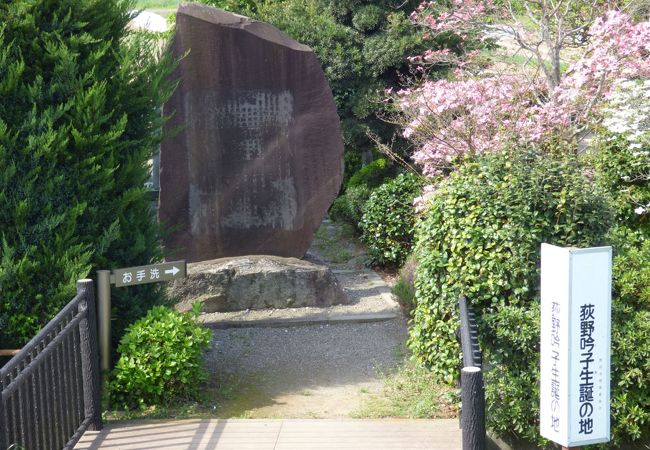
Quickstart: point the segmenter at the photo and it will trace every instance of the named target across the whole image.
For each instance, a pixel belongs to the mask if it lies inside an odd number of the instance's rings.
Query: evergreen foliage
[[[148,178],[147,162],[161,137],[158,132],[162,124],[159,108],[172,92],[174,85],[168,79],[174,64],[170,57],[156,58],[159,43],[150,35],[128,33],[125,28],[130,16],[131,5],[128,1],[108,0],[19,0],[0,4],[0,224],[0,347],[20,347],[75,295],[75,280],[90,276],[95,269],[144,264],[160,259],[159,233],[144,185]],[[125,326],[162,299],[159,286],[149,285],[113,292],[114,334],[118,340]]]
[[[555,245],[585,247],[611,244],[614,248],[612,319],[612,447],[626,448],[650,437],[650,397],[648,393],[650,347],[648,343],[650,305],[647,286],[650,279],[650,246],[641,229],[617,208],[622,189],[610,186],[609,193],[594,183],[593,174],[575,157],[562,152],[543,153],[513,150],[483,156],[460,166],[459,170],[437,186],[422,220],[417,227],[417,254],[416,301],[409,345],[438,377],[450,382],[457,378],[460,354],[455,335],[458,322],[456,301],[460,294],[467,295],[477,315],[484,359],[488,427],[499,436],[514,436],[543,446],[547,444],[539,435],[539,290],[540,242],[547,242]],[[608,180],[619,173],[620,165],[612,165]],[[609,230],[617,215],[621,225]]]
[[[647,236],[650,231],[650,223],[647,216],[646,205],[650,204],[650,184],[649,180],[650,166],[650,157],[647,144],[641,149],[635,147],[621,137],[606,135],[591,154],[597,180],[601,185],[614,195],[617,215],[617,223],[630,229],[640,231]]]
[[[368,253],[371,264],[381,266],[391,266],[398,267],[402,265],[411,251],[416,217],[412,202],[421,192],[423,183],[421,177],[410,172],[401,174],[374,190],[363,207],[363,214],[360,226],[362,232],[361,239],[368,247]]]
[[[613,215],[607,201],[607,196],[584,177],[581,165],[570,157],[559,154],[543,154],[526,150],[512,150],[482,156],[478,162],[468,162],[437,187],[416,230],[416,254],[418,261],[416,284],[416,305],[409,346],[440,378],[451,382],[457,377],[460,350],[456,342],[455,331],[458,324],[457,299],[462,293],[471,301],[483,327],[481,334],[492,353],[494,366],[503,371],[500,375],[505,384],[511,384],[510,375],[529,387],[535,385],[534,378],[538,370],[535,327],[539,299],[537,289],[539,279],[540,245],[544,241],[556,245],[585,247],[602,244]],[[535,395],[530,390],[526,397],[516,390],[515,383],[501,391],[489,389],[488,394],[498,395],[500,405],[512,400],[512,406],[504,409],[504,413],[516,418],[516,407],[523,401],[522,414],[529,418],[530,410],[527,401]]]
[[[352,226],[358,235],[361,231],[360,224],[363,214],[364,205],[370,197],[373,190],[382,185],[382,183],[395,174],[396,170],[396,166],[391,166],[388,160],[384,158],[378,158],[360,169],[350,177],[345,186],[345,192],[336,199],[329,210],[330,217],[336,221],[346,223]]]

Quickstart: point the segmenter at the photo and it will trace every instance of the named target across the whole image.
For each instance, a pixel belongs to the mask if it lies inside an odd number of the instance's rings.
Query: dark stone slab
[[[310,48],[298,43],[272,26],[201,4],[181,4],[177,14],[173,54],[178,57],[189,51],[175,73],[181,84],[164,108],[164,115],[174,114],[166,129],[182,126],[182,132],[162,143],[159,217],[162,224],[176,229],[164,242],[171,257],[197,261],[232,256],[262,254],[300,258],[304,255],[322,219],[338,192],[342,178],[343,147],[338,116],[332,94],[319,62]]]

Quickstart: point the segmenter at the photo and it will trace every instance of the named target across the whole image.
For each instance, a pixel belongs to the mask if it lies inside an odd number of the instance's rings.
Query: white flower
[[[639,206],[634,211],[636,214],[641,215],[646,213],[647,211],[645,207]]]

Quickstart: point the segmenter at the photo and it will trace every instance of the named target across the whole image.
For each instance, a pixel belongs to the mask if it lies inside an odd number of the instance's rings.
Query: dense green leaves
[[[152,308],[147,315],[128,328],[119,345],[118,350],[120,357],[113,371],[109,389],[112,402],[117,407],[131,408],[166,404],[179,399],[196,399],[199,392],[200,384],[207,378],[203,363],[203,352],[211,342],[211,331],[195,323],[195,315],[187,313],[180,313],[161,306]]]
[[[345,223],[352,226],[357,234],[360,232],[360,224],[363,214],[363,209],[365,204],[372,192],[370,188],[364,184],[352,187],[349,187],[344,194],[337,198],[332,205],[329,211],[329,216],[335,221]]]
[[[55,2],[43,0],[21,0],[0,4],[0,224],[0,348],[21,346],[74,295],[75,280],[90,275],[91,269],[148,263],[160,256],[159,234],[144,188],[148,176],[147,161],[160,139],[158,131],[162,123],[158,108],[171,93],[173,86],[167,79],[173,64],[168,57],[156,58],[157,43],[151,37],[126,34],[125,27],[130,17],[128,2],[84,0],[66,0]],[[115,334],[119,337],[122,327],[161,298],[156,287],[145,287],[137,291],[116,293],[114,301],[117,320]]]
[[[333,220],[346,223],[352,226],[357,233],[361,233],[360,224],[363,214],[364,206],[371,194],[373,189],[378,187],[387,179],[395,173],[395,167],[391,165],[385,158],[379,158],[364,166],[350,177],[346,184],[345,192],[336,199],[331,207],[329,212],[330,216]]]
[[[455,335],[458,324],[457,299],[462,293],[467,296],[479,317],[480,333],[487,363],[486,382],[489,403],[488,420],[494,431],[507,432],[516,431],[519,435],[534,439],[537,435],[535,407],[538,401],[535,391],[538,369],[538,293],[540,243],[545,242],[566,246],[588,246],[602,244],[613,215],[606,198],[583,174],[583,167],[571,157],[558,154],[541,154],[523,149],[486,155],[476,162],[468,162],[438,186],[417,229],[416,255],[419,263],[416,280],[416,305],[409,344],[412,350],[441,378],[451,382],[457,378],[460,354]]]
[[[610,234],[618,254],[614,258],[613,272],[614,296],[612,308],[612,380],[611,387],[612,409],[612,435],[617,444],[650,439],[650,355],[650,242],[637,233],[619,228]]]
[[[401,174],[373,191],[363,208],[363,215],[360,225],[362,231],[361,240],[367,245],[370,261],[373,265],[398,267],[402,265],[411,250],[416,217],[413,205],[414,198],[419,195],[422,188],[422,178],[410,172],[405,174]]]
[[[592,153],[591,157],[596,170],[598,182],[614,195],[618,223],[634,230],[641,230],[647,234],[650,230],[650,222],[647,215],[635,213],[635,209],[642,207],[645,212],[645,206],[650,203],[650,184],[648,180],[650,172],[650,157],[646,149],[633,148],[623,137],[603,136],[599,146]]]
[[[650,382],[650,299],[648,289],[650,277],[650,248],[632,217],[611,206],[611,195],[594,183],[592,171],[583,166],[575,156],[537,153],[517,150],[482,156],[479,161],[468,161],[447,180],[441,183],[433,195],[424,218],[417,228],[417,255],[419,264],[416,281],[416,305],[410,339],[410,347],[438,376],[451,382],[458,376],[459,350],[455,340],[457,321],[456,303],[458,295],[467,294],[477,315],[484,358],[488,426],[498,435],[519,437],[542,444],[539,434],[539,260],[541,242],[579,247],[612,244],[617,255],[614,261],[614,293],[612,313],[612,444],[619,447],[650,436],[650,393],[647,387]],[[631,191],[625,189],[626,178],[620,177],[620,183],[613,181],[608,186],[618,201]],[[620,226],[608,231],[617,218],[635,229]],[[611,165],[609,175],[623,167]],[[611,159],[618,155],[600,155]]]

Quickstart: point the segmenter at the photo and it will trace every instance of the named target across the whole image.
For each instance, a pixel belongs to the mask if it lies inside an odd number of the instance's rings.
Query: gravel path
[[[381,374],[388,372],[403,361],[405,352],[406,324],[401,318],[388,321],[367,323],[352,323],[281,328],[236,328],[215,330],[212,351],[208,354],[207,364],[214,376],[213,382],[215,386],[223,385],[233,389],[230,399],[219,405],[225,416],[240,416],[260,418],[319,418],[346,417],[354,414],[359,409],[364,393],[379,393],[383,385]]]
[[[380,394],[383,387],[383,374],[390,372],[404,361],[407,326],[396,303],[392,301],[389,286],[373,272],[359,265],[364,258],[364,251],[352,238],[344,235],[338,225],[325,220],[310,250],[310,257],[331,267],[348,295],[353,301],[351,305],[322,308],[302,308],[256,312],[226,313],[234,316],[220,315],[228,321],[238,319],[237,327],[229,328],[215,315],[203,315],[202,322],[215,327],[213,343],[206,362],[212,377],[210,385],[218,402],[215,407],[220,417],[287,418],[337,418],[354,416],[366,394]],[[246,327],[243,323],[257,315],[265,319],[302,317],[308,323],[319,318],[313,310],[324,309],[328,316],[344,315],[348,317],[361,316],[366,313],[388,312],[393,319],[375,322],[342,322],[305,324]]]

